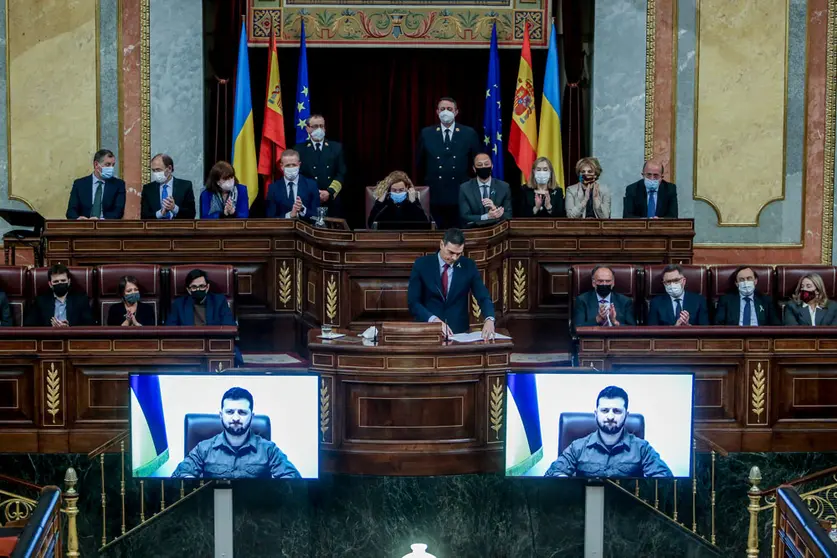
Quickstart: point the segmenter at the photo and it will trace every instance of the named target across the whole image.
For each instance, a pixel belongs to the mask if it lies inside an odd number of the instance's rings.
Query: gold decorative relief
[[[527,292],[526,282],[527,276],[526,271],[521,261],[518,260],[517,265],[514,271],[513,298],[518,307],[523,307],[526,300]]]
[[[60,411],[61,380],[59,371],[55,367],[55,363],[50,363],[46,378],[46,405],[47,413],[52,416],[52,424],[56,424],[56,416]]]
[[[833,207],[834,199],[835,161],[835,146],[837,146],[837,124],[835,120],[837,116],[837,61],[833,55],[834,49],[837,44],[837,0],[829,0],[828,12],[827,38],[826,42],[829,54],[826,58],[826,90],[824,164],[824,180],[822,212],[821,264],[832,265],[833,249],[833,222],[834,214]]]
[[[329,277],[326,289],[326,308],[325,306],[327,321],[329,323],[334,324],[337,317],[338,301],[338,290],[337,283],[335,280],[334,275],[329,275]]]
[[[479,305],[476,299],[472,293],[471,295],[471,301],[472,313],[474,320],[478,322],[481,314],[481,310]]]
[[[502,421],[503,413],[503,386],[500,377],[495,377],[496,383],[491,385],[490,404],[490,427],[495,433],[495,441],[500,439],[500,431],[503,425]]]
[[[37,503],[33,500],[12,494],[4,491],[0,491],[0,497],[5,496],[13,496],[0,502],[0,506],[3,510],[3,515],[5,519],[4,524],[11,522],[25,520],[29,518]]]
[[[325,379],[321,377],[320,400],[320,428],[323,440],[325,439],[325,435],[330,426],[330,395],[328,385]]]
[[[286,260],[283,260],[278,274],[279,300],[286,309],[291,299],[291,293],[292,285],[291,272]]]
[[[753,371],[751,383],[751,397],[752,411],[758,421],[761,422],[761,415],[765,412],[766,402],[766,374],[760,361]]]
[[[644,148],[645,160],[651,160],[654,155],[654,127],[656,63],[656,0],[648,0],[646,10],[646,79],[645,90],[646,94],[645,103],[645,137]]]
[[[505,313],[508,309],[508,295],[509,291],[508,274],[508,260],[504,260],[503,263],[502,291],[503,293],[503,312]]]
[[[296,262],[296,305],[298,311],[302,311],[302,264],[301,260],[297,259]]]

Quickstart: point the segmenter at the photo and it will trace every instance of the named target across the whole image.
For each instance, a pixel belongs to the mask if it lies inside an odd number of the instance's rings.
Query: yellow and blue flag
[[[245,24],[242,24],[236,79],[233,130],[233,149],[231,159],[231,163],[235,169],[238,181],[247,187],[249,205],[252,205],[258,194],[258,167],[255,148],[255,140],[249,66],[248,47]]]
[[[556,182],[563,192],[565,188],[565,176],[563,162],[563,157],[561,123],[560,106],[561,102],[560,79],[556,30],[553,22],[551,29],[544,82],[541,111],[540,129],[538,135],[538,157],[548,157],[553,166]]]
[[[493,26],[490,48],[490,53],[485,103],[483,129],[484,127],[484,149],[491,156],[493,167],[492,176],[500,180],[504,180],[504,158],[502,128],[500,82],[500,67],[498,51],[496,27],[496,22]]]
[[[138,477],[150,476],[169,460],[169,451],[163,410],[159,375],[131,375],[130,379],[131,397],[131,448],[133,476]]]
[[[295,122],[296,135],[295,139],[297,143],[305,142],[308,138],[308,133],[306,129],[306,123],[311,114],[309,98],[309,84],[304,19],[301,23],[300,38],[300,54],[298,70],[297,89],[295,116],[294,122]]]
[[[507,378],[506,456],[506,470],[508,476],[520,476],[527,472],[543,458],[543,445],[541,432],[536,379],[536,374],[530,373],[508,373]]]

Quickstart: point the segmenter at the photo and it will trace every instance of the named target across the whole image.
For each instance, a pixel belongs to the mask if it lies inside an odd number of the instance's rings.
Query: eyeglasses
[[[666,280],[663,281],[664,285],[672,285],[680,283],[682,281],[682,277],[680,277],[678,278],[669,280],[665,281]]]
[[[209,287],[209,285],[203,284],[205,285],[201,285],[191,286],[187,287],[187,291],[192,292],[207,291]]]

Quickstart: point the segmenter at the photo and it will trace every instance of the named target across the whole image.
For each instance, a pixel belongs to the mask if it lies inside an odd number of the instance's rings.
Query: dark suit
[[[267,218],[285,218],[286,214],[292,210],[295,199],[290,199],[287,192],[288,186],[286,180],[283,178],[270,183],[268,191],[266,213]],[[299,217],[311,220],[317,217],[317,209],[320,205],[319,192],[315,181],[300,175],[295,182],[298,197],[300,197],[305,210],[305,215]]]
[[[489,210],[483,206],[481,189],[477,179],[475,178],[460,185],[459,196],[459,207],[460,219],[462,227],[469,226],[492,225],[500,221],[512,218],[512,198],[508,183],[491,177],[489,188],[490,199],[497,207],[504,206],[504,215],[499,219],[481,219],[482,215],[487,214]]]
[[[456,227],[458,220],[458,202],[460,185],[469,180],[469,173],[473,165],[473,159],[481,150],[480,138],[473,128],[455,123],[449,146],[445,145],[441,123],[422,129],[418,142],[416,167],[419,173],[419,180],[417,184],[430,186],[431,211],[439,228],[447,228]]]
[[[223,295],[209,292],[204,303],[206,310],[206,325],[211,326],[220,326],[225,325],[232,326],[236,325],[235,320],[226,299]],[[194,326],[194,303],[190,295],[177,297],[173,302],[168,316],[165,325],[170,326]]]
[[[329,200],[321,205],[329,207],[329,217],[342,217],[342,206],[340,193],[345,183],[347,171],[343,150],[341,143],[327,139],[322,142],[322,151],[317,151],[314,146],[314,141],[310,140],[295,145],[293,149],[299,152],[301,160],[300,174],[315,181],[318,190],[327,190],[329,194]],[[312,217],[316,217],[316,211]]]
[[[10,327],[14,325],[13,316],[10,304],[7,296],[4,292],[0,291],[0,327]]]
[[[724,295],[719,299],[715,314],[715,325],[731,325],[736,326],[740,325],[741,302],[739,293],[736,292]],[[753,310],[757,313],[758,325],[780,325],[780,321],[778,313],[771,299],[756,291],[753,296]]]
[[[139,301],[135,314],[136,320],[143,326],[157,326],[157,321],[153,305]],[[109,308],[106,325],[110,326],[121,326],[126,318],[126,310],[123,302],[118,302]]]
[[[31,306],[27,309],[24,320],[24,325],[30,327],[51,327],[51,320],[55,314],[55,296],[51,293],[37,296]],[[82,294],[71,293],[66,296],[66,317],[70,326],[88,326],[94,324],[88,297]]]
[[[438,252],[418,258],[414,263],[408,285],[408,306],[411,313],[417,321],[426,322],[434,315],[448,325],[455,334],[469,331],[470,302],[469,291],[473,294],[479,305],[484,319],[494,316],[494,307],[489,293],[473,260],[462,256],[454,266],[447,297],[443,296],[440,264]]]
[[[76,219],[81,216],[90,218],[93,205],[93,174],[75,180],[72,186],[66,214],[66,219]],[[107,180],[101,179],[104,183],[101,205],[102,209],[102,218],[107,219],[122,219],[124,213],[126,194],[125,181],[115,177]]]
[[[573,319],[573,327],[593,326],[597,326],[596,318],[599,311],[599,298],[596,292],[592,290],[581,294],[574,300]],[[616,320],[622,325],[636,325],[634,306],[633,300],[626,296],[612,291],[611,296],[611,304],[616,308]]]
[[[561,190],[557,188],[549,191],[551,205],[553,210],[549,213],[543,204],[539,211],[535,213],[535,191],[530,188],[523,188],[523,204],[519,217],[559,218],[566,217],[564,198]]]
[[[376,200],[370,212],[367,224],[368,228],[372,229],[375,222],[428,222],[428,217],[425,213],[419,200],[412,202],[408,199],[397,205],[388,195],[385,201]]]
[[[647,218],[647,210],[648,195],[644,184],[644,180],[640,180],[627,186],[625,192],[623,211],[623,218]],[[676,185],[662,180],[657,191],[656,208],[656,216],[662,218],[678,218],[678,206]]]
[[[175,219],[194,219],[196,215],[196,206],[192,182],[182,179],[174,178],[169,196],[173,198],[175,205],[179,208]],[[161,189],[162,185],[156,182],[143,185],[141,196],[141,219],[146,220],[157,219],[156,213],[162,209],[161,202]]]
[[[674,308],[671,297],[668,294],[656,296],[651,300],[648,317],[647,325],[674,325],[679,317],[674,315]],[[708,308],[705,297],[694,293],[685,292],[682,298],[681,305],[682,309],[689,313],[689,325],[695,325],[706,326],[710,325],[708,312]]]
[[[784,307],[783,321],[784,325],[795,326],[809,326],[813,325],[820,326],[832,326],[837,325],[837,305],[833,301],[829,301],[824,308],[817,308],[815,314],[815,323],[811,324],[811,317],[807,304],[801,304],[790,300]]]

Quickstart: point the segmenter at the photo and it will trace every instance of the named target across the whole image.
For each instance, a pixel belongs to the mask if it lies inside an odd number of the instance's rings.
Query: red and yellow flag
[[[259,156],[258,173],[268,177],[268,181],[272,181],[276,167],[286,146],[281,88],[279,76],[278,59],[275,36],[271,27],[271,34],[267,76],[267,90],[264,113],[264,121]]]
[[[524,28],[524,38],[513,105],[513,110],[508,149],[514,158],[525,179],[528,178],[537,155],[538,134],[535,102],[534,83],[529,35],[529,23],[527,19]]]

